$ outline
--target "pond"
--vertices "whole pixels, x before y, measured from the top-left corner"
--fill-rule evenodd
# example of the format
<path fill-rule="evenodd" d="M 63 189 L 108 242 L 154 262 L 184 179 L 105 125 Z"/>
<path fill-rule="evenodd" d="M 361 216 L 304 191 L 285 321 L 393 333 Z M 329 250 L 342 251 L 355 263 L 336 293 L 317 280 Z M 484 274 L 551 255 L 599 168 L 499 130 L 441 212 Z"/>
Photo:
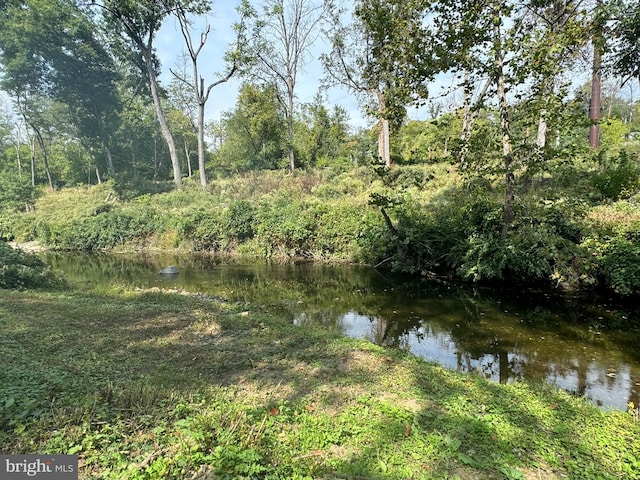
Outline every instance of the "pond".
<path fill-rule="evenodd" d="M 116 283 L 145 288 L 153 287 L 176 288 L 223 297 L 231 301 L 258 303 L 286 317 L 299 326 L 314 324 L 391 348 L 403 349 L 459 372 L 476 372 L 493 381 L 510 382 L 521 379 L 549 382 L 576 394 L 586 396 L 602 408 L 626 409 L 629 402 L 640 405 L 640 318 L 638 305 L 617 303 L 594 297 L 565 296 L 535 291 L 477 289 L 393 275 L 366 267 L 307 264 L 256 264 L 224 263 L 208 257 L 137 254 L 65 254 L 43 253 L 43 257 L 54 269 L 63 271 L 72 283 Z M 167 277 L 157 274 L 161 267 L 176 264 L 181 272 L 177 276 Z"/>

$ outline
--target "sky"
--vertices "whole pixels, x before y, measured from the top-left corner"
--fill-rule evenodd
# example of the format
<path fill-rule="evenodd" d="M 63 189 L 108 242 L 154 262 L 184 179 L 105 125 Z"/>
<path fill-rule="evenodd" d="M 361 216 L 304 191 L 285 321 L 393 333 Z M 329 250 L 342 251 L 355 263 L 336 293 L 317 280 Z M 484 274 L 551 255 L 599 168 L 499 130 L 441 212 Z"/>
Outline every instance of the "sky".
<path fill-rule="evenodd" d="M 237 0 L 213 1 L 213 10 L 208 19 L 211 29 L 205 46 L 199 57 L 199 68 L 206 84 L 211 83 L 222 76 L 225 67 L 223 59 L 225 51 L 236 40 L 232 25 L 240 19 L 235 7 L 241 2 Z M 167 19 L 158 34 L 155 41 L 158 56 L 161 62 L 162 72 L 160 80 L 166 86 L 172 78 L 169 68 L 176 69 L 180 55 L 186 49 L 178 21 L 172 17 Z M 319 41 L 314 49 L 307 64 L 301 72 L 296 87 L 297 104 L 312 102 L 320 86 L 323 70 L 318 57 L 323 51 Z M 241 79 L 234 77 L 229 82 L 214 87 L 207 103 L 206 114 L 208 120 L 219 120 L 222 112 L 234 109 Z M 349 113 L 351 126 L 355 128 L 367 126 L 373 120 L 365 118 L 354 96 L 344 88 L 336 87 L 327 91 L 325 104 L 330 110 L 335 105 L 340 105 Z M 195 44 L 199 42 L 200 34 L 204 29 L 204 23 L 199 27 L 195 24 L 191 34 Z"/>

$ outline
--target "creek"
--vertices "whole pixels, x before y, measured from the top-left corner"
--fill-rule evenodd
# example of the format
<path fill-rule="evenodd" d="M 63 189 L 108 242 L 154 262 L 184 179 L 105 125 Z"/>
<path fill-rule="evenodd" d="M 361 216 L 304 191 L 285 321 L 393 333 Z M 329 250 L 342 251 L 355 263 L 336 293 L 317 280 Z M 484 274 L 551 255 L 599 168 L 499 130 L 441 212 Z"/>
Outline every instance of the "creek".
<path fill-rule="evenodd" d="M 511 382 L 523 379 L 535 382 L 545 381 L 578 395 L 585 396 L 602 408 L 626 409 L 629 402 L 640 405 L 640 309 L 638 304 L 616 302 L 605 297 L 566 295 L 534 290 L 471 288 L 395 275 L 360 266 L 331 266 L 314 264 L 230 263 L 207 257 L 158 254 L 64 254 L 45 252 L 40 256 L 56 270 L 62 271 L 70 282 L 77 284 L 121 284 L 142 288 L 173 288 L 221 297 L 233 302 L 248 302 L 261 305 L 301 326 L 313 324 L 353 337 L 362 338 L 386 347 L 402 349 L 459 372 L 475 372 L 493 381 Z M 159 269 L 175 264 L 181 273 L 173 276 L 158 275 Z"/>

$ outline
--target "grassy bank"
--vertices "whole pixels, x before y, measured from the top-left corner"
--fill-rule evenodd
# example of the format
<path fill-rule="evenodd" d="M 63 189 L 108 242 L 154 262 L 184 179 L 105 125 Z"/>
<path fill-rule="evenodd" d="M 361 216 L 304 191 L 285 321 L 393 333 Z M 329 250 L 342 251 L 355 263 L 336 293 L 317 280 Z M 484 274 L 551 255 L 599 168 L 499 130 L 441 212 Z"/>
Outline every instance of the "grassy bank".
<path fill-rule="evenodd" d="M 493 384 L 477 376 L 455 374 L 411 356 L 318 330 L 296 327 L 260 305 L 228 303 L 216 298 L 179 292 L 135 291 L 118 286 L 101 290 L 58 290 L 54 292 L 20 292 L 0 290 L 0 353 L 4 364 L 0 372 L 0 451 L 7 453 L 72 453 L 80 455 L 80 478 L 128 479 L 301 478 L 449 478 L 612 479 L 640 477 L 640 424 L 632 412 L 604 412 L 549 386 Z"/>
<path fill-rule="evenodd" d="M 633 190 L 608 191 L 615 169 L 605 175 L 607 181 L 595 182 L 593 165 L 570 169 L 554 177 L 531 178 L 519 188 L 514 221 L 506 238 L 502 236 L 503 196 L 498 180 L 464 180 L 454 166 L 441 163 L 430 165 L 398 166 L 386 171 L 370 166 L 317 169 L 290 174 L 276 171 L 255 172 L 217 179 L 205 190 L 191 181 L 181 190 L 146 193 L 113 182 L 91 187 L 71 188 L 48 193 L 38 199 L 32 212 L 20 213 L 0 209 L 0 236 L 18 241 L 37 240 L 51 248 L 64 250 L 149 249 L 213 252 L 219 254 L 274 258 L 306 257 L 314 260 L 365 263 L 417 274 L 447 276 L 474 282 L 500 282 L 512 284 L 583 287 L 601 287 L 622 296 L 640 295 L 640 196 Z"/>

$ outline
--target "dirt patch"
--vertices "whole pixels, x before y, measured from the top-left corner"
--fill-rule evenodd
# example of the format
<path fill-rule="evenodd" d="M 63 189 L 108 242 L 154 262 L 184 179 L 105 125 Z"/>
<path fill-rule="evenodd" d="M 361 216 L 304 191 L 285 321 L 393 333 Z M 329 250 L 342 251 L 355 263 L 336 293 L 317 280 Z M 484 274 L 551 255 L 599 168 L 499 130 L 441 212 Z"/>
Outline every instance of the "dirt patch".
<path fill-rule="evenodd" d="M 28 242 L 19 243 L 15 242 L 9 242 L 9 245 L 13 248 L 19 249 L 26 252 L 31 253 L 41 252 L 47 250 L 40 242 L 36 241 L 30 241 Z"/>

